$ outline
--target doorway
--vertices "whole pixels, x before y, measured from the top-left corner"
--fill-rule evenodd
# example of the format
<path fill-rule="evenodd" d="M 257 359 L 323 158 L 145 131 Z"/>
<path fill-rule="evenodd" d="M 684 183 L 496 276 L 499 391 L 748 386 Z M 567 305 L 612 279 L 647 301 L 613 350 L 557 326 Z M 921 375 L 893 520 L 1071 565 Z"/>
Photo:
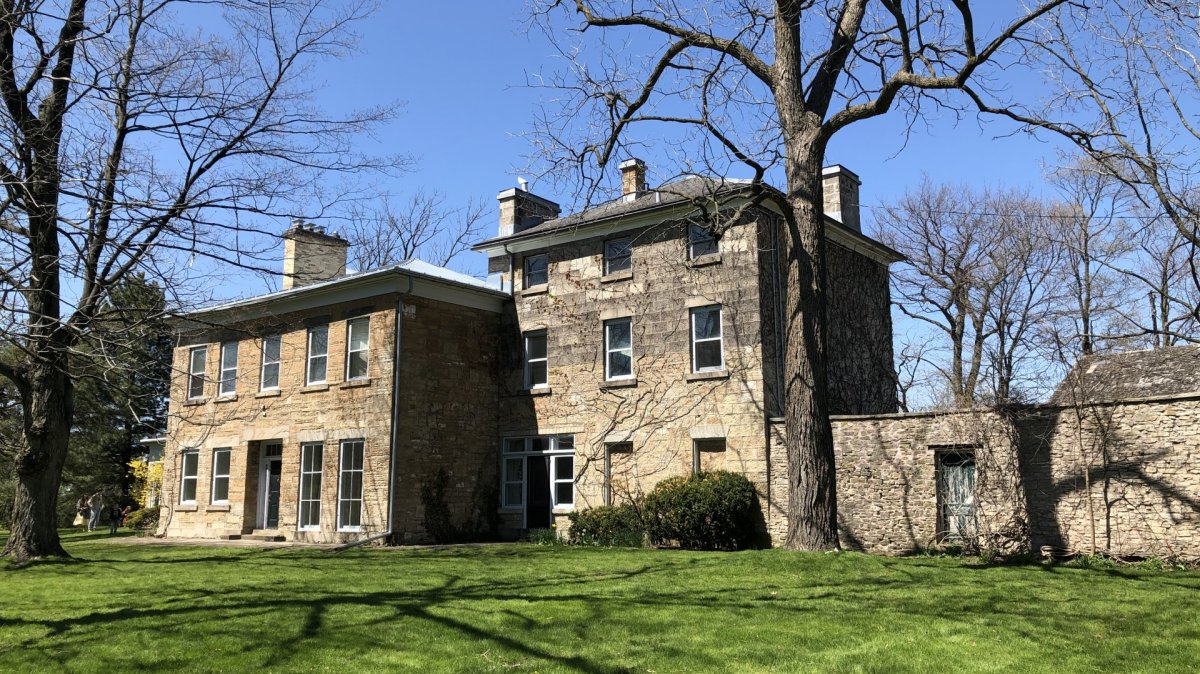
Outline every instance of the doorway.
<path fill-rule="evenodd" d="M 976 543 L 977 529 L 977 518 L 975 494 L 976 470 L 976 462 L 973 452 L 965 451 L 954 451 L 937 453 L 937 496 L 939 512 L 938 533 L 943 540 L 970 544 Z"/>
<path fill-rule="evenodd" d="M 280 490 L 282 469 L 282 443 L 264 443 L 262 449 L 262 458 L 260 462 L 258 529 L 276 529 L 279 525 Z"/>
<path fill-rule="evenodd" d="M 550 456 L 530 456 L 526 458 L 527 464 L 528 478 L 526 482 L 526 529 L 550 528 L 553 507 L 550 488 L 549 467 Z"/>

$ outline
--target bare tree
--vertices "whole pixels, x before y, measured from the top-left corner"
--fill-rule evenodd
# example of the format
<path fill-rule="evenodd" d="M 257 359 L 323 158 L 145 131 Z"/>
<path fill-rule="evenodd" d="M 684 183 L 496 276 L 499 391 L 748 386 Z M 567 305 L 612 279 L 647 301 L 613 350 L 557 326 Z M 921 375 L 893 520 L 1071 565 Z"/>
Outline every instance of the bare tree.
<path fill-rule="evenodd" d="M 416 192 L 404 205 L 396 207 L 387 198 L 376 208 L 353 208 L 346 234 L 355 263 L 360 270 L 375 269 L 417 258 L 444 267 L 483 236 L 484 216 L 488 214 L 488 207 L 480 200 L 471 200 L 465 206 L 456 209 L 445 206 L 445 197 L 437 193 Z"/>
<path fill-rule="evenodd" d="M 1068 0 L 1037 1 L 987 35 L 979 33 L 972 2 L 832 0 L 720 1 L 685 7 L 671 0 L 543 0 L 534 9 L 574 70 L 549 84 L 559 90 L 563 111 L 545 116 L 537 132 L 554 171 L 585 178 L 597 167 L 604 169 L 639 143 L 639 128 L 660 139 L 671 129 L 683 129 L 681 142 L 694 141 L 686 152 L 691 164 L 725 175 L 733 164 L 749 169 L 760 200 L 772 202 L 782 214 L 786 328 L 785 409 L 790 492 L 788 548 L 820 549 L 838 548 L 833 444 L 826 395 L 826 270 L 820 174 L 829 139 L 851 124 L 901 108 L 913 119 L 920 115 L 922 102 L 947 102 L 935 92 L 974 86 L 980 91 L 997 82 L 984 67 L 1005 67 L 1008 46 L 1028 37 L 1033 24 Z M 568 32 L 553 19 L 565 13 L 579 18 L 585 40 L 599 28 L 597 59 L 580 45 L 566 44 Z M 781 170 L 786 186 L 780 193 L 765 188 L 768 172 Z M 636 29 L 650 41 L 616 42 L 620 29 Z M 654 55 L 640 54 L 644 44 L 654 45 Z"/>
<path fill-rule="evenodd" d="M 314 108 L 307 79 L 314 59 L 344 55 L 351 46 L 350 24 L 364 15 L 363 3 L 314 0 L 226 0 L 210 4 L 175 0 L 23 0 L 0 3 L 0 127 L 5 137 L 0 152 L 0 311 L 0 375 L 13 383 L 21 404 L 22 434 L 15 462 L 17 481 L 11 532 L 3 553 L 19 559 L 64 554 L 55 527 L 55 506 L 74 413 L 73 359 L 81 357 L 78 347 L 102 315 L 111 290 L 135 271 L 177 289 L 186 279 L 187 259 L 256 270 L 265 241 L 258 223 L 317 211 L 337 199 L 335 174 L 399 167 L 399 159 L 363 157 L 350 149 L 353 137 L 390 116 L 384 107 L 333 117 Z"/>

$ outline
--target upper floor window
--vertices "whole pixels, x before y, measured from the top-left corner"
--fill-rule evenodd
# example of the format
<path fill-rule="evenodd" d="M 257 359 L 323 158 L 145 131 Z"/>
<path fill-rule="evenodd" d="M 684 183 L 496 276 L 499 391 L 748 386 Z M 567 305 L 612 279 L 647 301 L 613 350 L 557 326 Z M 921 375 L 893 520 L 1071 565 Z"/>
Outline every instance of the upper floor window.
<path fill-rule="evenodd" d="M 531 255 L 524 258 L 524 287 L 528 288 L 540 285 L 545 285 L 548 281 L 548 255 L 544 253 L 543 254 Z"/>
<path fill-rule="evenodd" d="M 547 352 L 547 340 L 546 331 L 529 332 L 524 334 L 525 360 L 525 386 L 530 389 L 546 386 L 548 381 Z"/>
<path fill-rule="evenodd" d="M 306 385 L 326 383 L 327 373 L 328 345 L 328 325 L 322 325 L 308 329 L 307 363 L 306 372 Z"/>
<path fill-rule="evenodd" d="M 693 372 L 716 371 L 724 369 L 723 354 L 722 309 L 719 304 L 691 309 L 691 332 Z"/>
<path fill-rule="evenodd" d="M 633 374 L 632 357 L 632 318 L 621 318 L 604 322 L 605 342 L 605 378 L 610 380 L 631 378 Z"/>
<path fill-rule="evenodd" d="M 182 452 L 181 463 L 180 504 L 194 504 L 196 500 L 199 460 L 199 452 L 195 449 L 187 449 Z"/>
<path fill-rule="evenodd" d="M 213 450 L 212 469 L 212 480 L 210 504 L 227 504 L 229 500 L 230 466 L 231 454 L 231 448 L 221 448 Z"/>
<path fill-rule="evenodd" d="M 704 256 L 719 253 L 718 243 L 713 232 L 707 228 L 698 225 L 692 224 L 688 226 L 688 258 L 693 260 Z"/>
<path fill-rule="evenodd" d="M 218 387 L 218 395 L 231 395 L 236 393 L 236 384 L 238 361 L 238 342 L 228 342 L 221 345 L 220 377 Z"/>
<path fill-rule="evenodd" d="M 346 380 L 359 380 L 366 379 L 368 375 L 368 358 L 370 325 L 368 316 L 347 321 L 347 333 Z"/>
<path fill-rule="evenodd" d="M 607 241 L 604 245 L 604 266 L 603 273 L 607 275 L 631 269 L 632 238 L 626 237 Z"/>
<path fill-rule="evenodd" d="M 264 338 L 262 350 L 262 360 L 260 380 L 260 390 L 278 389 L 279 385 L 280 359 L 281 349 L 281 335 L 272 335 Z"/>
<path fill-rule="evenodd" d="M 192 348 L 189 352 L 189 359 L 187 389 L 187 395 L 189 399 L 193 399 L 202 398 L 204 394 L 204 384 L 207 350 L 206 346 Z"/>

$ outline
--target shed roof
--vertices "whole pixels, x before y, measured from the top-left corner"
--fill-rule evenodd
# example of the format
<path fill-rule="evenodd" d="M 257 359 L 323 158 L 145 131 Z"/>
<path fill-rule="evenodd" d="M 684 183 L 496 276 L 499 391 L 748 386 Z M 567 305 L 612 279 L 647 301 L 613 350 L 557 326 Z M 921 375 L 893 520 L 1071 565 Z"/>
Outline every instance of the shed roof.
<path fill-rule="evenodd" d="M 1115 353 L 1094 354 L 1080 359 L 1056 390 L 1049 402 L 1056 405 L 1068 405 L 1078 402 L 1116 401 L 1152 397 L 1178 395 L 1200 392 L 1200 344 Z"/>

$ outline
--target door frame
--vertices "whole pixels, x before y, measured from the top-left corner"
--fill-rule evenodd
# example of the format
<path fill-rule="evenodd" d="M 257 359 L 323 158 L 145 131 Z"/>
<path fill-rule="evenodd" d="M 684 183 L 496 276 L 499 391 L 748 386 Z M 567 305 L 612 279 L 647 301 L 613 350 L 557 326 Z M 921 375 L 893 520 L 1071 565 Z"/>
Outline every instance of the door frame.
<path fill-rule="evenodd" d="M 279 464 L 280 481 L 282 482 L 282 442 L 262 442 L 260 449 L 259 471 L 258 482 L 258 506 L 256 516 L 255 529 L 267 529 L 267 517 L 269 506 L 269 486 L 270 464 L 275 462 Z M 278 448 L 278 453 L 273 456 L 268 456 L 268 448 Z M 282 502 L 282 489 L 279 501 Z M 279 528 L 278 522 L 275 528 Z"/>

